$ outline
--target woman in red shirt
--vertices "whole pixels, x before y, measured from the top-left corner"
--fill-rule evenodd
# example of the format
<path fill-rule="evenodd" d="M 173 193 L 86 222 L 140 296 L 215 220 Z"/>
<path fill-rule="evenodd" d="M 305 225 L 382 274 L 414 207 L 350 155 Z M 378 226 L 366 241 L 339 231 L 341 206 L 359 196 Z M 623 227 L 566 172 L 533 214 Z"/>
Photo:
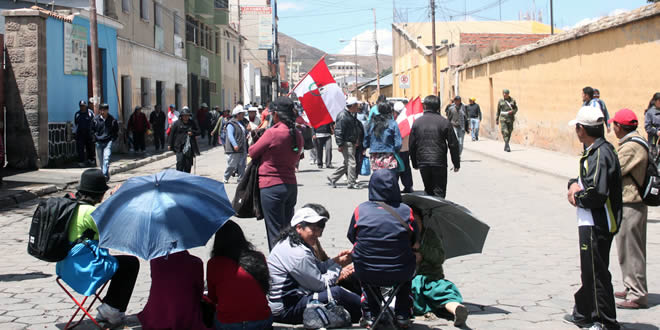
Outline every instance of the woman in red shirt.
<path fill-rule="evenodd" d="M 280 97 L 272 104 L 271 113 L 273 126 L 265 131 L 259 140 L 249 148 L 248 152 L 250 157 L 261 162 L 258 172 L 261 203 L 264 215 L 270 251 L 274 247 L 281 230 L 287 228 L 293 216 L 297 197 L 296 165 L 299 160 L 304 144 L 302 134 L 296 128 L 295 120 L 298 116 L 294 108 L 294 103 L 287 97 Z"/>
<path fill-rule="evenodd" d="M 269 290 L 269 274 L 265 256 L 260 252 L 256 251 L 252 244 L 247 241 L 241 228 L 235 222 L 228 220 L 216 234 L 211 258 L 207 265 L 207 276 L 208 296 L 216 305 L 215 329 L 230 329 L 259 330 L 272 328 L 272 318 L 266 295 Z"/>

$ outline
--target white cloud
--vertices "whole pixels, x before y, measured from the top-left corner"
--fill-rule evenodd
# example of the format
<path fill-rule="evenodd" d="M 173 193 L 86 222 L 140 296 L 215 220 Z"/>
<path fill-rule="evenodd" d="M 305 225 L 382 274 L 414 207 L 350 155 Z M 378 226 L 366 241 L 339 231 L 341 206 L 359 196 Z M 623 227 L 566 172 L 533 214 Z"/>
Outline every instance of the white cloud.
<path fill-rule="evenodd" d="M 304 9 L 303 5 L 301 4 L 296 3 L 292 2 L 281 2 L 277 4 L 278 11 L 299 11 Z"/>
<path fill-rule="evenodd" d="M 363 32 L 352 38 L 347 44 L 338 54 L 351 55 L 355 54 L 355 41 L 357 38 L 357 49 L 358 55 L 370 56 L 375 54 L 373 39 L 374 34 L 373 30 L 368 30 Z M 379 48 L 379 54 L 392 55 L 392 34 L 391 30 L 380 29 L 382 30 L 377 30 L 377 37 Z"/>
<path fill-rule="evenodd" d="M 628 10 L 626 9 L 615 9 L 608 14 L 603 16 L 588 18 L 583 19 L 577 22 L 575 25 L 562 27 L 564 31 L 573 29 L 581 27 L 592 23 L 606 16 L 613 16 L 628 12 Z"/>

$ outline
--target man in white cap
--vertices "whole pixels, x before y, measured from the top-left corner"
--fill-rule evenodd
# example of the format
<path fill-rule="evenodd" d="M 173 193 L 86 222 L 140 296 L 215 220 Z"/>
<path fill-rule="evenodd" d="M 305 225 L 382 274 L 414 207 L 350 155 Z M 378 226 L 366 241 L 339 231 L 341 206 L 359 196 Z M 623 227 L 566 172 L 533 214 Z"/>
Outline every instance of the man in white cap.
<path fill-rule="evenodd" d="M 247 139 L 247 128 L 245 127 L 243 122 L 246 112 L 241 105 L 237 105 L 232 112 L 232 118 L 226 126 L 225 151 L 228 156 L 227 160 L 228 164 L 227 168 L 224 174 L 224 183 L 228 183 L 229 179 L 234 173 L 238 174 L 239 183 L 244 174 L 246 166 L 248 146 Z"/>
<path fill-rule="evenodd" d="M 258 114 L 258 108 L 256 107 L 250 107 L 248 110 L 248 121 L 255 126 L 252 127 L 256 129 L 261 123 L 261 120 Z"/>
<path fill-rule="evenodd" d="M 342 176 L 346 175 L 348 179 L 348 189 L 357 189 L 361 188 L 357 182 L 357 174 L 356 149 L 364 134 L 362 125 L 355 115 L 358 111 L 358 100 L 354 97 L 349 97 L 346 102 L 346 109 L 338 115 L 336 119 L 335 138 L 338 148 L 344 158 L 343 165 L 338 168 L 331 176 L 327 177 L 329 184 L 336 188 L 336 183 Z"/>
<path fill-rule="evenodd" d="M 604 120 L 602 112 L 599 108 L 584 105 L 579 111 L 576 118 L 570 122 L 568 126 L 574 126 L 578 138 L 586 147 L 579 162 L 579 177 L 569 180 L 567 198 L 569 203 L 577 208 L 577 212 L 580 252 L 581 278 L 582 286 L 574 295 L 575 303 L 572 314 L 565 315 L 565 320 L 578 326 L 594 329 L 619 329 L 620 327 L 616 320 L 616 312 L 611 275 L 608 269 L 610 250 L 614 235 L 618 232 L 622 217 L 622 180 L 620 164 L 615 149 L 604 137 Z"/>
<path fill-rule="evenodd" d="M 405 171 L 401 173 L 400 178 L 401 182 L 404 187 L 402 193 L 413 193 L 413 179 L 410 165 L 409 148 L 409 135 L 403 138 L 401 148 L 399 152 L 399 155 L 405 166 Z M 403 102 L 397 101 L 394 105 L 394 111 L 396 112 L 396 116 L 399 116 L 405 110 L 405 106 Z"/>

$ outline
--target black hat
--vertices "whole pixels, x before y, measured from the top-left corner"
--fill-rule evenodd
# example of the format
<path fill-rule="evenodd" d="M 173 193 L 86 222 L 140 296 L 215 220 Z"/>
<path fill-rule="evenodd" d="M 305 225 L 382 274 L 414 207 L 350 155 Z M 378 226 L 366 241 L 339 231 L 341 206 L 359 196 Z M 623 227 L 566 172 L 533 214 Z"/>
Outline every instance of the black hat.
<path fill-rule="evenodd" d="M 87 106 L 87 102 L 83 100 L 80 100 L 79 102 L 79 106 Z"/>
<path fill-rule="evenodd" d="M 140 105 L 136 106 L 135 105 L 134 111 L 141 110 L 142 108 L 142 106 L 138 106 Z"/>
<path fill-rule="evenodd" d="M 274 107 L 276 112 L 292 112 L 295 106 L 292 100 L 289 98 L 285 96 L 279 96 L 274 102 Z"/>
<path fill-rule="evenodd" d="M 461 100 L 461 97 L 457 95 L 457 96 L 454 97 L 454 100 Z"/>
<path fill-rule="evenodd" d="M 104 103 L 100 104 L 100 109 L 109 109 L 109 105 L 107 103 Z"/>
<path fill-rule="evenodd" d="M 81 174 L 81 178 L 77 190 L 79 191 L 93 193 L 105 193 L 109 188 L 106 183 L 106 179 L 103 173 L 100 169 L 87 169 Z"/>

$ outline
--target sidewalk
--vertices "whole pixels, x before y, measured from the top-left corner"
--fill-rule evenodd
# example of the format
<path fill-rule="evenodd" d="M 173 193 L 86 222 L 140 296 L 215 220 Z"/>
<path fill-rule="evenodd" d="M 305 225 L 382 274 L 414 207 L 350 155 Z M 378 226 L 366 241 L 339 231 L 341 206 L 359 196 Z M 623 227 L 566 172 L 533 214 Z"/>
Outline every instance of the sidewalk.
<path fill-rule="evenodd" d="M 76 184 L 79 180 L 81 173 L 85 170 L 92 167 L 81 168 L 77 167 L 71 167 L 67 168 L 47 168 L 10 175 L 3 178 L 4 184 L 0 189 L 0 209 L 11 207 L 23 202 L 48 194 L 63 190 Z M 112 175 L 128 171 L 145 165 L 174 155 L 174 152 L 154 152 L 143 155 L 133 154 L 113 154 L 110 163 L 110 174 Z"/>
<path fill-rule="evenodd" d="M 470 137 L 466 135 L 463 149 L 531 170 L 568 180 L 577 176 L 577 172 L 579 155 L 573 155 L 517 144 L 510 144 L 511 152 L 507 152 L 503 151 L 504 144 L 503 141 L 493 140 L 481 138 L 479 141 L 471 141 Z"/>

